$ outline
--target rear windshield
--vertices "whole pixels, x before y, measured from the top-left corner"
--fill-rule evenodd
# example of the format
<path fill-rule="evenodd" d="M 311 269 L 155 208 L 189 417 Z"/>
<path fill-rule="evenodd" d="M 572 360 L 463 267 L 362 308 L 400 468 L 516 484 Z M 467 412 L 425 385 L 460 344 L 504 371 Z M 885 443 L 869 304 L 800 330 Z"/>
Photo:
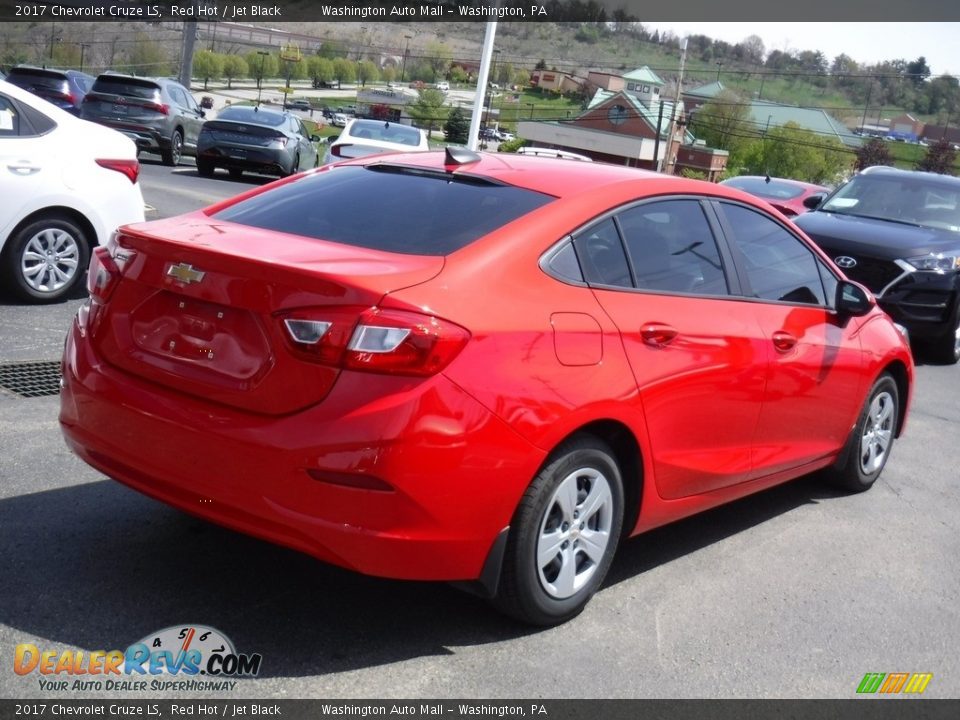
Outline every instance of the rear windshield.
<path fill-rule="evenodd" d="M 142 99 L 152 100 L 159 96 L 160 87 L 152 81 L 119 76 L 99 76 L 93 85 L 93 92 L 120 95 Z"/>
<path fill-rule="evenodd" d="M 285 116 L 279 113 L 261 110 L 246 106 L 237 106 L 224 109 L 218 116 L 218 119 L 277 127 L 281 126 L 285 121 Z"/>
<path fill-rule="evenodd" d="M 214 218 L 250 226 L 395 253 L 441 256 L 452 253 L 488 233 L 553 200 L 550 196 L 511 186 L 491 183 L 486 180 L 381 164 L 362 167 L 339 167 L 307 177 L 263 193 L 216 213 Z"/>
<path fill-rule="evenodd" d="M 32 87 L 53 89 L 60 90 L 66 87 L 67 79 L 62 73 L 55 72 L 42 69 L 24 68 L 12 68 L 6 79 L 13 84 L 26 88 Z"/>
<path fill-rule="evenodd" d="M 370 139 L 415 147 L 420 146 L 422 137 L 419 130 L 395 123 L 369 120 L 358 120 L 348 130 L 349 136 L 357 138 Z"/>
<path fill-rule="evenodd" d="M 768 181 L 763 178 L 734 178 L 723 183 L 760 197 L 778 199 L 788 199 L 799 197 L 804 191 L 804 187 L 790 183 L 773 180 Z"/>

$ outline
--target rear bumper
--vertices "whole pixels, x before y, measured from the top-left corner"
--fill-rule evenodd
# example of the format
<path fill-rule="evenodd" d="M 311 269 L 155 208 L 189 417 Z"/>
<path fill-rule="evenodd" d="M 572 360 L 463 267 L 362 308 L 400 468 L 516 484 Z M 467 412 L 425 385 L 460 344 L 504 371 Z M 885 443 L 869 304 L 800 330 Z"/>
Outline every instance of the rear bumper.
<path fill-rule="evenodd" d="M 197 152 L 198 160 L 209 162 L 217 167 L 234 168 L 280 175 L 292 174 L 294 159 L 284 151 L 249 147 L 239 148 L 215 145 L 210 146 L 200 145 Z"/>
<path fill-rule="evenodd" d="M 423 381 L 344 372 L 325 402 L 289 416 L 265 417 L 218 406 L 134 378 L 100 361 L 74 322 L 65 347 L 60 422 L 67 443 L 82 459 L 107 475 L 155 499 L 230 528 L 311 554 L 325 561 L 371 575 L 403 579 L 470 580 L 480 578 L 486 558 L 544 456 L 442 375 Z M 388 491 L 335 485 L 339 478 L 374 477 L 390 486 Z"/>

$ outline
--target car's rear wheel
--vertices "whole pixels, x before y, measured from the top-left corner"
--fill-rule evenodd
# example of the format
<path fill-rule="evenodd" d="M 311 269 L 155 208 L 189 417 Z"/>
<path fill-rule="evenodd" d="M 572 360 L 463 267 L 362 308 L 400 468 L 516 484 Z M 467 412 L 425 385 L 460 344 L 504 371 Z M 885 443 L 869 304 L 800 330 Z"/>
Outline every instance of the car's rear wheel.
<path fill-rule="evenodd" d="M 19 230 L 12 236 L 4 254 L 3 274 L 7 276 L 5 284 L 18 297 L 25 300 L 42 303 L 59 301 L 70 294 L 82 280 L 88 264 L 91 239 L 75 221 L 63 215 L 52 213 L 33 221 Z"/>
<path fill-rule="evenodd" d="M 523 621 L 538 625 L 551 625 L 561 623 L 577 615 L 601 585 L 609 567 L 619 540 L 623 519 L 623 492 L 620 472 L 610 447 L 593 436 L 584 435 L 572 439 L 557 449 L 528 488 L 513 518 L 498 593 L 494 603 L 504 612 Z"/>
<path fill-rule="evenodd" d="M 243 175 L 243 170 L 239 168 L 229 168 L 229 174 L 232 179 L 236 180 L 240 179 Z"/>
<path fill-rule="evenodd" d="M 197 160 L 197 166 L 198 174 L 204 177 L 213 177 L 215 170 L 215 165 L 208 160 L 205 160 L 198 157 Z"/>
<path fill-rule="evenodd" d="M 839 462 L 831 471 L 833 479 L 839 486 L 854 492 L 862 492 L 869 489 L 880 475 L 890 455 L 897 428 L 899 409 L 899 393 L 896 383 L 890 374 L 883 373 L 873 385 Z"/>
<path fill-rule="evenodd" d="M 172 134 L 169 148 L 161 150 L 161 156 L 164 164 L 170 166 L 178 166 L 182 157 L 183 147 L 183 136 L 178 128 Z"/>

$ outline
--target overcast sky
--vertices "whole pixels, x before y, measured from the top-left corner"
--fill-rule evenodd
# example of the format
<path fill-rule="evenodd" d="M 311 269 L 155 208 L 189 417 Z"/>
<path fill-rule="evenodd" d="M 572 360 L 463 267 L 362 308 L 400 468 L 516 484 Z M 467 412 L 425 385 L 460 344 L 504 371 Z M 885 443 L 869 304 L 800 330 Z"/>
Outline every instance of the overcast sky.
<path fill-rule="evenodd" d="M 821 50 L 832 63 L 832 59 L 843 52 L 861 64 L 902 58 L 911 61 L 923 55 L 934 75 L 947 73 L 960 76 L 960 23 L 833 22 L 829 23 L 801 22 L 788 23 L 770 22 L 644 22 L 649 29 L 671 30 L 680 37 L 687 35 L 700 34 L 732 43 L 740 42 L 749 35 L 756 34 L 762 39 L 767 50 Z"/>

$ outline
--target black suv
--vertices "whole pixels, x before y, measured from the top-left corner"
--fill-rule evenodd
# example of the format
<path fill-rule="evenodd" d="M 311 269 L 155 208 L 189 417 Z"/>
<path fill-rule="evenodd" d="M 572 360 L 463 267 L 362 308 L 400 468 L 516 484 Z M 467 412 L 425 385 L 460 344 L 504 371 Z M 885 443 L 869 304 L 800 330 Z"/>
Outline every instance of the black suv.
<path fill-rule="evenodd" d="M 850 278 L 868 287 L 875 295 L 881 307 L 898 323 L 906 327 L 914 346 L 928 350 L 933 359 L 950 364 L 960 361 L 960 179 L 948 176 L 883 167 L 871 167 L 859 173 L 819 204 L 816 196 L 804 203 L 815 207 L 814 211 L 799 216 L 793 221 L 816 242 Z"/>
<path fill-rule="evenodd" d="M 159 153 L 166 165 L 178 165 L 183 154 L 195 155 L 199 132 L 204 121 L 205 114 L 188 89 L 174 80 L 166 78 L 146 78 L 107 73 L 97 77 L 81 108 L 81 118 L 117 129 L 135 141 L 138 150 Z"/>
<path fill-rule="evenodd" d="M 81 103 L 95 81 L 93 76 L 74 70 L 55 70 L 22 65 L 11 68 L 5 80 L 24 89 L 75 115 L 79 115 Z"/>

